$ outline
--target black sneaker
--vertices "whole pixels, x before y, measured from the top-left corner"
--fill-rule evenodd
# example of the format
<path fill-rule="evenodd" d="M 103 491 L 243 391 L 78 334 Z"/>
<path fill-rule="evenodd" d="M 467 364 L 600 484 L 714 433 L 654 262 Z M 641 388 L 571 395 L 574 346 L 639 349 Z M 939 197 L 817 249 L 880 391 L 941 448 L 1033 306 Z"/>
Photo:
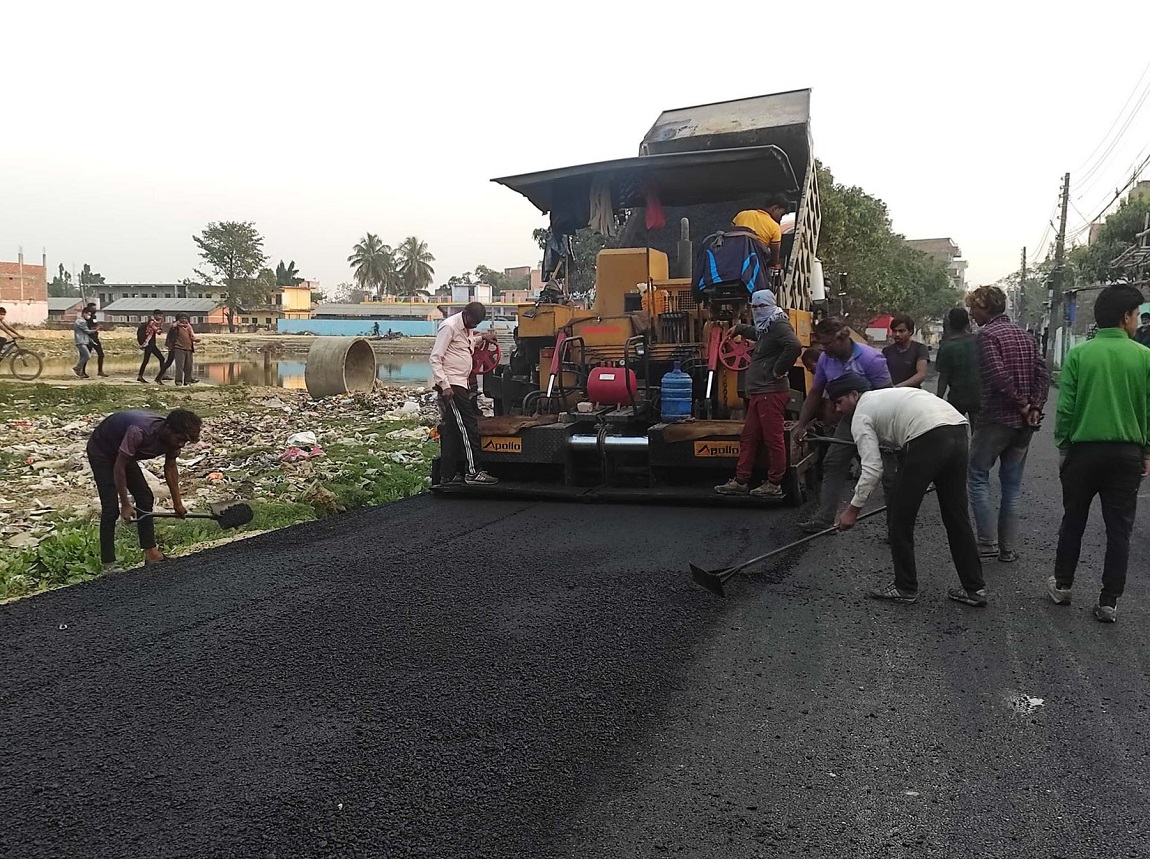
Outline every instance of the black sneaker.
<path fill-rule="evenodd" d="M 885 588 L 873 590 L 868 593 L 871 598 L 907 604 L 911 604 L 917 601 L 917 593 L 913 593 L 901 590 L 892 584 Z"/>
<path fill-rule="evenodd" d="M 480 471 L 464 476 L 464 483 L 469 486 L 493 485 L 499 483 L 498 479 L 489 475 L 486 472 Z"/>
<path fill-rule="evenodd" d="M 450 486 L 458 486 L 463 484 L 463 477 L 458 474 L 451 477 L 440 481 L 439 486 L 443 487 Z"/>
<path fill-rule="evenodd" d="M 985 588 L 975 591 L 968 591 L 960 587 L 948 590 L 947 595 L 950 599 L 969 605 L 977 607 L 984 607 L 988 604 L 987 593 Z"/>

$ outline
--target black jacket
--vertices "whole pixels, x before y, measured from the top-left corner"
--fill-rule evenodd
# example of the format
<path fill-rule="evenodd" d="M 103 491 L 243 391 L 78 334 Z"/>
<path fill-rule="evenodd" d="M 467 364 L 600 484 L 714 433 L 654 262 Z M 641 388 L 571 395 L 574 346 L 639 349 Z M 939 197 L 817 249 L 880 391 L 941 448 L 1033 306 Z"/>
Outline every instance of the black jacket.
<path fill-rule="evenodd" d="M 804 348 L 787 319 L 778 319 L 770 325 L 764 336 L 752 325 L 737 325 L 733 331 L 747 339 L 757 341 L 750 365 L 746 372 L 745 387 L 748 396 L 758 394 L 787 392 L 791 389 L 787 376 Z M 784 378 L 776 379 L 781 374 Z"/>

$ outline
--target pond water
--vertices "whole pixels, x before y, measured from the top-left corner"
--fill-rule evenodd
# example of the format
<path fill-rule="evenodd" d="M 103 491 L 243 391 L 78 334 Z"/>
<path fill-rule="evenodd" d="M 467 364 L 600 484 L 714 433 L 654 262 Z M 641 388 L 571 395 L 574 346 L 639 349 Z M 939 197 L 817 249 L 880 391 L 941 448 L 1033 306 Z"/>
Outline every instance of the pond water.
<path fill-rule="evenodd" d="M 195 363 L 195 378 L 216 384 L 242 384 L 279 387 L 301 390 L 305 388 L 305 361 L 272 360 L 266 369 L 261 359 L 209 360 Z M 430 385 L 430 368 L 426 356 L 377 356 L 377 377 L 384 384 L 414 387 Z M 131 363 L 108 358 L 104 371 L 116 377 L 135 377 L 139 367 L 138 361 Z M 52 377 L 72 377 L 72 361 L 45 361 L 42 381 Z M 146 378 L 155 379 L 156 363 L 150 362 Z M 88 366 L 88 372 L 95 380 L 96 363 L 94 359 Z"/>

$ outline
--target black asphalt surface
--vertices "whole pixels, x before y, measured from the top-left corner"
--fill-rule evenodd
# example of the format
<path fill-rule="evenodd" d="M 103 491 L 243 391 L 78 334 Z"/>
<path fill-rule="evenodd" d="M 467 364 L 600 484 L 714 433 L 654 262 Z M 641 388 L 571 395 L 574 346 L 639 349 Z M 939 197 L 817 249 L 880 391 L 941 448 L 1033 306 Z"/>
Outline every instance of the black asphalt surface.
<path fill-rule="evenodd" d="M 1096 510 L 1072 607 L 1054 607 L 1044 593 L 1059 516 L 1056 464 L 1048 428 L 1035 441 L 1028 466 L 1020 563 L 986 565 L 992 605 L 980 611 L 944 599 L 954 580 L 935 504 L 928 499 L 920 525 L 921 598 L 913 607 L 864 600 L 862 591 L 889 579 L 881 516 L 733 584 L 725 602 L 691 584 L 687 563 L 721 566 L 794 539 L 795 513 L 474 501 L 426 497 L 266 535 L 171 563 L 0 606 L 0 855 L 7 857 L 912 857 L 1150 856 L 1147 659 L 1147 510 L 1140 510 L 1129 587 L 1115 626 L 1091 618 L 1103 538 Z"/>

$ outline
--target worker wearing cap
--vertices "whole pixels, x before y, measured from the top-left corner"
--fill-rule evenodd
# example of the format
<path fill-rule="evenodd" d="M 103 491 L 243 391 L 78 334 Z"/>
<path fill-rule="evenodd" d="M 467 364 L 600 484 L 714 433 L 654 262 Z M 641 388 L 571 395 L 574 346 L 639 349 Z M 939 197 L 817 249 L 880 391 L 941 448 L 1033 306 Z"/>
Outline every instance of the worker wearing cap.
<path fill-rule="evenodd" d="M 486 318 L 486 308 L 481 302 L 471 302 L 460 312 L 449 317 L 440 324 L 430 358 L 434 386 L 438 392 L 441 418 L 440 484 L 459 483 L 459 468 L 464 468 L 463 482 L 469 485 L 497 484 L 499 480 L 478 469 L 478 454 L 480 450 L 478 388 L 473 366 L 475 347 L 481 342 L 496 342 L 494 331 L 478 332 L 477 328 Z"/>
<path fill-rule="evenodd" d="M 851 432 L 861 460 L 861 472 L 851 504 L 838 516 L 835 525 L 840 530 L 851 529 L 884 470 L 880 446 L 899 449 L 901 460 L 887 512 L 888 531 L 895 581 L 887 587 L 870 592 L 873 598 L 911 604 L 917 600 L 918 586 L 914 544 L 915 525 L 921 503 L 932 482 L 937 490 L 940 511 L 961 587 L 948 590 L 948 598 L 976 607 L 988 604 L 980 558 L 968 511 L 968 420 L 949 404 L 929 392 L 914 388 L 871 389 L 866 379 L 850 371 L 827 383 L 827 394 L 843 417 L 851 417 Z"/>

